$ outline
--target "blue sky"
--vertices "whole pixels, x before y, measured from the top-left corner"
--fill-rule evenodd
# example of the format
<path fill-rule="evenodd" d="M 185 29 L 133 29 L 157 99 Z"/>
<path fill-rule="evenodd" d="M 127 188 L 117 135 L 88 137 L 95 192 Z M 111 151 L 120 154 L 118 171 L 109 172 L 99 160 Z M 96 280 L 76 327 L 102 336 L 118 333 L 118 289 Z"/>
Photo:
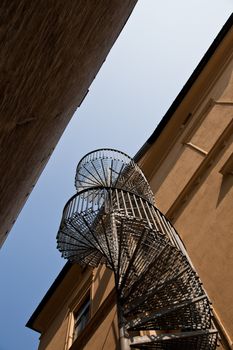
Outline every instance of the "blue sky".
<path fill-rule="evenodd" d="M 0 252 L 0 275 L 1 279 L 0 300 L 0 350 L 11 350 L 15 349 L 32 350 L 37 349 L 39 334 L 25 328 L 25 324 L 65 263 L 56 249 L 56 236 L 64 204 L 75 191 L 74 184 L 75 168 L 80 158 L 91 150 L 103 147 L 117 148 L 133 156 L 148 138 L 183 86 L 233 10 L 233 0 L 175 0 L 139 0 L 133 13 L 92 85 L 89 93 L 81 106 L 74 115 L 37 184 L 22 211 L 8 238 Z"/>

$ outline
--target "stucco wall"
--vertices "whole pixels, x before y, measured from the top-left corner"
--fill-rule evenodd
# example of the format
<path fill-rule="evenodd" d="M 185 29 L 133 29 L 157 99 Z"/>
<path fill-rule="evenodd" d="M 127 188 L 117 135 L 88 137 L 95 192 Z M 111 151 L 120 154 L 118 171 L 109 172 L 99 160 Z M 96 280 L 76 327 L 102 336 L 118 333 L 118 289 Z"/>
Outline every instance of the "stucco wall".
<path fill-rule="evenodd" d="M 107 307 L 104 304 L 113 290 L 114 282 L 112 272 L 104 266 L 101 265 L 92 271 L 88 269 L 81 274 L 76 276 L 77 282 L 73 284 L 73 282 L 56 291 L 52 298 L 44 310 L 44 330 L 41 335 L 40 342 L 38 350 L 68 350 L 72 345 L 72 350 L 81 349 L 117 349 L 117 344 L 118 332 L 116 311 L 114 297 L 109 301 Z M 73 337 L 74 319 L 73 314 L 80 306 L 88 293 L 90 293 L 91 301 L 91 316 L 90 320 L 91 326 L 83 331 L 81 335 L 81 339 L 77 338 L 73 345 Z M 65 294 L 58 307 L 54 302 L 56 298 L 60 298 L 59 294 Z M 73 275 L 76 268 L 75 264 L 68 273 Z"/>
<path fill-rule="evenodd" d="M 196 106 L 188 123 L 184 126 L 180 135 L 175 139 L 176 131 L 171 132 L 171 137 L 174 141 L 169 151 L 163 159 L 156 171 L 150 174 L 150 183 L 155 194 L 156 206 L 166 214 L 171 219 L 186 245 L 188 252 L 197 270 L 212 301 L 218 319 L 226 333 L 229 343 L 232 344 L 233 336 L 233 228 L 233 161 L 229 160 L 233 152 L 233 62 L 232 57 L 224 66 L 216 68 L 216 78 L 209 88 L 203 91 L 202 99 L 196 100 Z M 149 152 L 157 152 L 156 143 Z M 223 168 L 228 159 L 228 171 Z M 143 162 L 142 169 L 147 166 L 146 161 Z"/>
<path fill-rule="evenodd" d="M 118 330 L 117 313 L 115 305 L 112 309 L 104 319 L 96 331 L 92 336 L 83 349 L 88 350 L 117 350 L 119 349 L 118 336 Z M 80 346 L 76 348 L 72 349 L 73 350 L 80 350 Z"/>

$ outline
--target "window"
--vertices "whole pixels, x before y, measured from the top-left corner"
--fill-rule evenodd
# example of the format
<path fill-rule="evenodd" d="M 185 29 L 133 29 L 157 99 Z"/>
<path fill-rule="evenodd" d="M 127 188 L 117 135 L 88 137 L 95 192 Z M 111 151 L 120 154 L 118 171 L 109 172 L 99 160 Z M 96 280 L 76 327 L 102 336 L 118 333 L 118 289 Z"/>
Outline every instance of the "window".
<path fill-rule="evenodd" d="M 81 304 L 80 308 L 74 314 L 74 323 L 73 342 L 77 338 L 83 329 L 84 329 L 88 322 L 90 318 L 90 295 L 88 295 L 83 304 Z"/>

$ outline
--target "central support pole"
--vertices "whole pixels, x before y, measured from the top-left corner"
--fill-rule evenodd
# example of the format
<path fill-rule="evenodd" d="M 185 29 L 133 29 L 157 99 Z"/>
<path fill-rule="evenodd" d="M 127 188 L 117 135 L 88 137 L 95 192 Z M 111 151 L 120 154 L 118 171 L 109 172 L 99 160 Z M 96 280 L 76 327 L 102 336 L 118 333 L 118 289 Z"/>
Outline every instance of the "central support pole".
<path fill-rule="evenodd" d="M 122 309 L 117 299 L 117 308 L 118 318 L 119 332 L 119 336 L 120 350 L 131 350 L 129 343 L 129 339 L 126 335 L 124 323 L 124 319 L 122 313 Z"/>
<path fill-rule="evenodd" d="M 123 350 L 130 350 L 129 339 L 125 337 L 124 332 L 124 330 L 122 326 L 119 330 L 120 342 L 120 349 Z"/>
<path fill-rule="evenodd" d="M 125 321 L 122 312 L 122 308 L 119 299 L 118 290 L 117 292 L 117 287 L 119 283 L 119 276 L 116 275 L 116 272 L 115 274 L 115 280 L 117 299 L 117 312 L 118 316 L 119 336 L 120 350 L 130 350 L 129 339 L 126 335 L 125 326 Z M 114 251 L 113 249 L 114 257 L 113 255 L 114 264 L 118 264 L 118 258 L 117 258 L 120 253 L 120 249 L 119 234 L 117 231 L 115 216 L 112 212 L 111 215 L 111 224 L 112 236 L 114 244 Z M 112 195 L 110 191 L 110 203 L 112 203 Z"/>

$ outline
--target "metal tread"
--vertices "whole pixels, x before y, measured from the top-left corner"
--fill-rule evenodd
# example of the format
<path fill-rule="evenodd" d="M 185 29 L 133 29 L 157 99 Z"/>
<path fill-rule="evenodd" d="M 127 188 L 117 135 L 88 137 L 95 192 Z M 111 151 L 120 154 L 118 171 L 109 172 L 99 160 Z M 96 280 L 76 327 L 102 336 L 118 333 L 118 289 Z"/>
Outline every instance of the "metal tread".
<path fill-rule="evenodd" d="M 192 332 L 183 332 L 171 333 L 156 335 L 151 335 L 137 336 L 129 339 L 129 344 L 131 348 L 142 349 L 160 349 L 183 350 L 181 349 L 190 350 L 212 350 L 216 348 L 218 338 L 218 334 L 216 329 L 210 329 L 208 330 L 203 330 Z"/>
<path fill-rule="evenodd" d="M 162 317 L 171 313 L 173 313 L 180 309 L 184 308 L 193 304 L 195 304 L 203 300 L 208 300 L 207 295 L 203 295 L 194 299 L 184 301 L 181 303 L 177 303 L 172 305 L 168 308 L 164 308 L 151 313 L 147 315 L 138 315 L 138 320 L 134 320 L 127 323 L 127 330 L 131 331 L 139 329 L 143 326 L 147 323 Z"/>
<path fill-rule="evenodd" d="M 116 290 L 119 328 L 124 331 L 119 333 L 125 340 L 129 339 L 126 332 L 156 331 L 156 335 L 139 336 L 131 338 L 129 347 L 141 349 L 174 350 L 215 350 L 217 345 L 217 332 L 212 325 L 212 314 L 209 300 L 198 276 L 176 231 L 169 221 L 153 204 L 153 194 L 144 175 L 132 159 L 123 153 L 115 150 L 102 149 L 90 153 L 82 159 L 78 165 L 75 182 L 78 192 L 67 203 L 64 209 L 60 228 L 57 237 L 57 245 L 63 256 L 71 261 L 96 267 L 100 264 L 105 264 L 114 271 Z"/>

